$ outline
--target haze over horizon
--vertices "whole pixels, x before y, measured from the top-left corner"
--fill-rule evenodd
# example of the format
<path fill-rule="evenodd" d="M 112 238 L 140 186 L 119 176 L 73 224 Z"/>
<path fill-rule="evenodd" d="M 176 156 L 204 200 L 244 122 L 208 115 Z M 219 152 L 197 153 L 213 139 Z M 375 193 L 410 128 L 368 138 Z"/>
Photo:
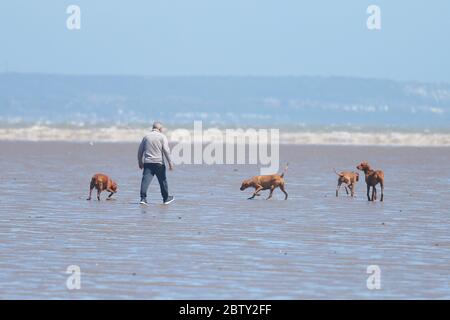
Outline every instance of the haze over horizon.
<path fill-rule="evenodd" d="M 150 79 L 163 78 L 171 78 L 175 79 L 180 78 L 230 78 L 243 79 L 247 78 L 274 79 L 286 78 L 299 79 L 304 79 L 308 78 L 315 79 L 342 79 L 370 81 L 370 80 L 379 81 L 389 81 L 397 83 L 420 83 L 427 84 L 450 85 L 450 80 L 434 81 L 406 80 L 400 80 L 382 77 L 372 77 L 336 75 L 288 75 L 250 75 L 217 74 L 209 75 L 195 74 L 177 75 L 178 74 L 169 75 L 133 74 L 84 73 L 44 72 L 21 72 L 8 70 L 6 71 L 0 71 L 0 76 L 13 75 L 34 76 L 32 75 L 43 76 L 53 76 L 76 77 L 85 77 L 89 78 L 94 77 L 108 77 L 112 78 L 116 77 L 131 78 L 146 78 Z"/>

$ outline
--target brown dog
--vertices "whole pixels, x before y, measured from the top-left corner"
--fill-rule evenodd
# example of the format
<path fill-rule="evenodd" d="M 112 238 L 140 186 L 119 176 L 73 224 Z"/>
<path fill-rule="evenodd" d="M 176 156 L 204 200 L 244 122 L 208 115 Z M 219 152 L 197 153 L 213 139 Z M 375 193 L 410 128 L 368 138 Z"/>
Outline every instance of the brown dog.
<path fill-rule="evenodd" d="M 338 197 L 338 193 L 341 186 L 344 183 L 345 190 L 348 196 L 349 193 L 347 187 L 349 188 L 351 193 L 351 197 L 354 197 L 354 191 L 356 184 L 359 180 L 359 173 L 355 172 L 353 172 L 343 171 L 339 173 L 335 170 L 334 171 L 338 176 L 338 182 L 336 190 L 336 197 Z"/>
<path fill-rule="evenodd" d="M 376 200 L 377 196 L 377 194 L 376 185 L 379 183 L 381 187 L 381 196 L 380 201 L 383 201 L 384 195 L 383 196 L 384 190 L 384 172 L 380 170 L 372 170 L 368 162 L 361 162 L 357 167 L 357 169 L 363 171 L 365 174 L 365 181 L 367 185 L 367 195 L 368 201 L 372 201 Z M 371 198 L 369 194 L 370 192 L 370 187 L 372 187 L 372 196 Z"/>
<path fill-rule="evenodd" d="M 285 190 L 285 186 L 284 175 L 288 167 L 288 163 L 281 175 L 276 174 L 270 175 L 265 175 L 255 176 L 249 179 L 243 181 L 240 190 L 242 191 L 252 186 L 255 190 L 252 196 L 247 199 L 252 199 L 256 196 L 260 196 L 259 191 L 270 189 L 270 193 L 267 200 L 271 198 L 275 188 L 279 187 L 285 195 L 285 200 L 289 197 Z"/>
<path fill-rule="evenodd" d="M 96 188 L 97 190 L 97 198 L 99 202 L 100 200 L 100 196 L 101 192 L 106 190 L 106 191 L 110 192 L 110 194 L 106 200 L 110 200 L 113 194 L 118 192 L 117 191 L 117 184 L 110 178 L 106 175 L 102 174 L 95 174 L 92 178 L 90 184 L 90 189 L 89 196 L 87 200 L 91 200 L 91 197 L 93 189 Z"/>

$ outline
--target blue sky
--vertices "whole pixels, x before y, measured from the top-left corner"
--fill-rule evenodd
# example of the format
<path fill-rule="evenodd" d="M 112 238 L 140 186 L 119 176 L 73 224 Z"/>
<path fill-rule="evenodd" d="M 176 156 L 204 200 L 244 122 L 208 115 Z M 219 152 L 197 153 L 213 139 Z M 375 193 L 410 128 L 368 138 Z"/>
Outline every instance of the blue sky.
<path fill-rule="evenodd" d="M 294 0 L 139 0 L 121 1 L 91 0 L 15 0 L 0 2 L 0 71 L 33 72 L 79 74 L 187 75 L 265 75 L 270 76 L 291 75 L 352 76 L 358 77 L 450 82 L 450 0 L 421 1 L 391 0 L 325 0 L 306 1 Z M 69 31 L 66 27 L 66 9 L 71 3 L 81 6 L 81 30 Z M 371 3 L 381 7 L 382 30 L 370 31 L 366 28 L 367 8 Z"/>

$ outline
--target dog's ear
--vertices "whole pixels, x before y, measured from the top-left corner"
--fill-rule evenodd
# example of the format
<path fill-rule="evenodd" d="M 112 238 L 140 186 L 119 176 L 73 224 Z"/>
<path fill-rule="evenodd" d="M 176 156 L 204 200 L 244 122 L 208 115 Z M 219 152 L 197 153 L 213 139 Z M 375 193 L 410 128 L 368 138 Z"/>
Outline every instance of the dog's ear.
<path fill-rule="evenodd" d="M 362 169 L 363 169 L 368 166 L 368 163 L 365 161 L 361 162 L 357 167 L 357 169 L 361 170 Z"/>

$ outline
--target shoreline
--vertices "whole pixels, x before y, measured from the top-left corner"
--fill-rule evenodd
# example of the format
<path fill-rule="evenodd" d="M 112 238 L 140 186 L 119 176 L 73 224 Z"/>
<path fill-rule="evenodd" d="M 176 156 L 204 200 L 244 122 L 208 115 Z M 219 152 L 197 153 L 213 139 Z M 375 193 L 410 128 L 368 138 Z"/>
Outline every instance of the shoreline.
<path fill-rule="evenodd" d="M 288 147 L 328 147 L 333 148 L 337 147 L 352 148 L 387 148 L 392 149 L 396 148 L 407 149 L 446 149 L 450 148 L 450 145 L 418 145 L 412 144 L 408 145 L 382 144 L 347 144 L 343 143 L 339 144 L 325 143 L 300 143 L 280 142 L 278 145 Z M 1 139 L 0 137 L 0 144 L 64 144 L 85 145 L 87 144 L 92 146 L 97 145 L 139 145 L 140 140 L 130 141 L 107 141 L 71 140 L 15 140 Z M 171 148 L 175 143 L 170 141 Z M 203 143 L 203 147 L 209 144 Z"/>
<path fill-rule="evenodd" d="M 278 140 L 280 145 L 312 145 L 335 146 L 373 146 L 396 147 L 450 147 L 450 133 L 438 133 L 416 132 L 412 133 L 396 132 L 384 132 L 380 133 L 369 132 L 330 131 L 326 132 L 300 131 L 298 132 L 279 132 L 279 138 L 274 138 L 270 135 L 272 143 Z M 48 142 L 93 143 L 139 143 L 149 130 L 133 129 L 102 128 L 92 130 L 81 129 L 77 130 L 65 129 L 38 129 L 34 128 L 20 129 L 0 129 L 0 142 Z M 175 143 L 187 135 L 187 143 L 200 143 L 207 144 L 211 142 L 207 130 L 200 136 L 188 130 L 180 129 L 167 132 L 169 142 Z M 246 131 L 242 131 L 243 138 L 248 142 L 250 136 Z M 215 141 L 219 143 L 225 143 L 225 130 L 221 139 Z"/>
<path fill-rule="evenodd" d="M 325 147 L 340 148 L 338 147 L 347 148 L 387 148 L 392 149 L 396 148 L 413 149 L 448 149 L 450 145 L 416 145 L 412 144 L 408 145 L 382 144 L 346 144 L 306 143 L 298 143 L 280 142 L 279 145 L 283 147 Z M 0 144 L 10 144 L 8 145 L 17 144 L 62 144 L 85 145 L 87 144 L 92 146 L 97 145 L 139 145 L 140 140 L 132 141 L 94 141 L 82 140 L 84 141 L 70 140 L 65 141 L 63 140 L 9 140 L 0 138 Z M 169 141 L 170 146 L 173 147 L 174 143 Z M 203 147 L 209 144 L 203 143 Z"/>

